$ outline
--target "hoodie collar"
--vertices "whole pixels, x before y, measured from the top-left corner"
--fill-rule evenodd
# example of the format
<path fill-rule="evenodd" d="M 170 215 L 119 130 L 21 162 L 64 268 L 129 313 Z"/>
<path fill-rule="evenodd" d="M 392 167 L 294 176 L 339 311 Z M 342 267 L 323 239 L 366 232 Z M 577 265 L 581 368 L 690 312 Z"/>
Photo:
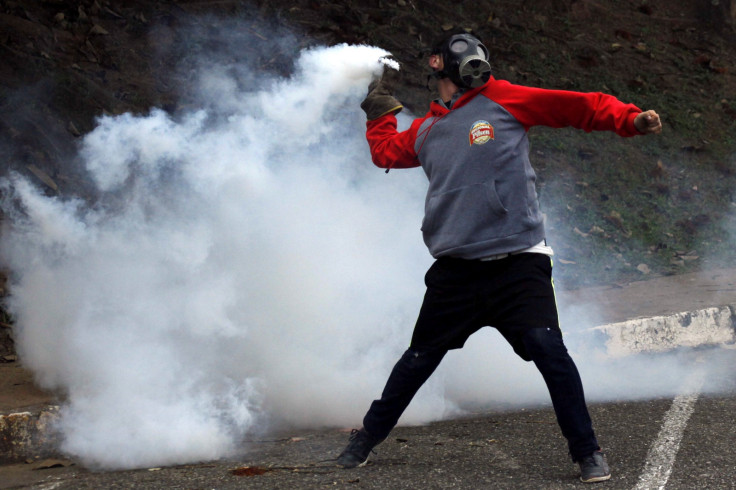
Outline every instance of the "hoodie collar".
<path fill-rule="evenodd" d="M 485 85 L 471 89 L 461 89 L 453 95 L 451 100 L 448 105 L 440 98 L 435 99 L 430 106 L 430 110 L 433 115 L 443 115 L 451 111 L 461 107 L 495 80 L 492 76 Z"/>

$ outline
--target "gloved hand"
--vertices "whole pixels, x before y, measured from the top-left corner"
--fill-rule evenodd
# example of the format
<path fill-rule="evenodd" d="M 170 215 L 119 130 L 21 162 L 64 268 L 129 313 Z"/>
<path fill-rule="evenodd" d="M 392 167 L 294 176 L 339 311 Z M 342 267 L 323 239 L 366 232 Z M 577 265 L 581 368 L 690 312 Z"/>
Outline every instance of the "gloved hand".
<path fill-rule="evenodd" d="M 400 77 L 399 71 L 384 64 L 384 70 L 382 76 L 378 79 L 370 83 L 368 94 L 361 104 L 361 107 L 366 114 L 368 120 L 373 120 L 389 113 L 398 113 L 403 109 L 403 105 L 393 96 L 393 90 Z"/>

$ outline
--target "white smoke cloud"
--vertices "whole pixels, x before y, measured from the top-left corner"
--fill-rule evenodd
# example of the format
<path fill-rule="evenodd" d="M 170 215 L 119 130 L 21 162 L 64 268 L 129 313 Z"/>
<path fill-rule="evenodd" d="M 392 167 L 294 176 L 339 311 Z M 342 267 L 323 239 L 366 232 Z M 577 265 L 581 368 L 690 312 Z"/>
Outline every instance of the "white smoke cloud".
<path fill-rule="evenodd" d="M 213 459 L 239 450 L 244 436 L 280 425 L 355 426 L 380 390 L 394 362 L 407 345 L 422 293 L 422 275 L 430 260 L 421 242 L 419 227 L 425 183 L 421 171 L 385 174 L 371 164 L 364 137 L 364 117 L 358 106 L 370 80 L 384 66 L 377 60 L 387 52 L 373 47 L 344 45 L 301 52 L 293 77 L 260 84 L 269 88 L 241 93 L 225 71 L 209 70 L 201 83 L 208 108 L 174 118 L 158 109 L 145 116 L 126 115 L 100 118 L 97 128 L 84 138 L 80 155 L 103 197 L 96 206 L 72 199 L 48 198 L 18 175 L 5 182 L 6 212 L 17 202 L 25 213 L 3 237 L 3 257 L 15 272 L 9 307 L 17 317 L 18 348 L 24 363 L 34 371 L 41 385 L 66 395 L 62 413 L 63 449 L 92 467 L 127 468 Z M 429 388 L 405 420 L 417 422 L 442 417 L 445 407 L 440 385 Z"/>
<path fill-rule="evenodd" d="M 388 53 L 375 47 L 342 45 L 301 51 L 292 77 L 259 81 L 259 89 L 245 90 L 225 71 L 210 67 L 200 79 L 204 108 L 174 118 L 163 111 L 101 118 L 96 129 L 85 137 L 80 155 L 102 195 L 100 204 L 46 197 L 18 175 L 3 183 L 7 214 L 18 204 L 24 213 L 2 237 L 3 260 L 13 269 L 11 309 L 17 320 L 17 344 L 23 363 L 34 371 L 41 385 L 65 394 L 61 423 L 64 450 L 94 468 L 133 468 L 215 459 L 242 449 L 242 438 L 281 426 L 358 426 L 372 399 L 377 398 L 394 363 L 407 346 L 423 294 L 423 274 L 432 261 L 421 241 L 420 226 L 426 182 L 422 170 L 383 172 L 372 165 L 364 137 L 364 114 L 357 108 L 372 77 L 383 69 L 379 58 Z M 452 352 L 410 407 L 401 423 L 421 423 L 455 414 L 466 405 L 548 403 L 546 388 L 533 365 L 519 360 L 497 332 L 487 329 L 475 335 L 461 352 Z"/>

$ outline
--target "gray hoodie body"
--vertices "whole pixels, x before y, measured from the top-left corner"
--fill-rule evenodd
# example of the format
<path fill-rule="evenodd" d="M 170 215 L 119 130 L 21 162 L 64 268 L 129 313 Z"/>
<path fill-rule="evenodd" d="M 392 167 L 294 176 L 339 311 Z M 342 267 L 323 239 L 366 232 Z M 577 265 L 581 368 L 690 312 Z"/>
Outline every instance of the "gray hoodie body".
<path fill-rule="evenodd" d="M 529 144 L 526 130 L 518 120 L 497 103 L 483 96 L 476 96 L 472 101 L 444 115 L 427 118 L 419 128 L 415 149 L 419 161 L 429 180 L 422 231 L 425 243 L 434 257 L 449 256 L 471 259 L 520 250 L 533 246 L 545 238 L 544 225 L 535 186 L 536 176 L 529 160 Z"/>

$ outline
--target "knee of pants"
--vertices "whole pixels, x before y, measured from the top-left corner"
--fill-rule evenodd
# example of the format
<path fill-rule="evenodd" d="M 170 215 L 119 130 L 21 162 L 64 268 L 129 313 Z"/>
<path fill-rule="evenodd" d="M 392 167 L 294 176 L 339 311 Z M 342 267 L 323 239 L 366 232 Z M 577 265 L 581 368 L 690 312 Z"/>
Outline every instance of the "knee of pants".
<path fill-rule="evenodd" d="M 434 370 L 442 359 L 445 353 L 444 351 L 424 352 L 409 348 L 402 356 L 400 363 L 407 369 L 415 371 Z"/>
<path fill-rule="evenodd" d="M 534 359 L 545 357 L 550 357 L 567 356 L 567 350 L 562 339 L 561 333 L 557 328 L 547 327 L 531 328 L 523 335 L 522 340 L 528 354 Z"/>

